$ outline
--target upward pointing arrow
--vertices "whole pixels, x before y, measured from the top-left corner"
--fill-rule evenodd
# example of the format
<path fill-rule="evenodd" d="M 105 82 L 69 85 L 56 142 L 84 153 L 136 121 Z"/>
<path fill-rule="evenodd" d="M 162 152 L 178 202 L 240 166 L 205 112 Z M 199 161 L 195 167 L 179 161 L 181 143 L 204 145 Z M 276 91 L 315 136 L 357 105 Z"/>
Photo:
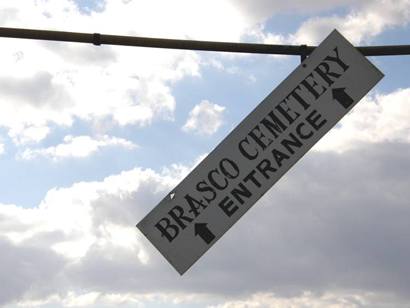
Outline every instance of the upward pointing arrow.
<path fill-rule="evenodd" d="M 215 235 L 211 232 L 207 226 L 207 223 L 195 223 L 194 230 L 195 236 L 199 235 L 205 242 L 206 244 L 210 244 L 215 238 Z"/>
<path fill-rule="evenodd" d="M 348 108 L 354 103 L 354 100 L 347 94 L 345 90 L 347 88 L 334 88 L 333 90 L 332 88 L 332 93 L 333 99 L 339 102 L 343 107 L 347 109 Z"/>

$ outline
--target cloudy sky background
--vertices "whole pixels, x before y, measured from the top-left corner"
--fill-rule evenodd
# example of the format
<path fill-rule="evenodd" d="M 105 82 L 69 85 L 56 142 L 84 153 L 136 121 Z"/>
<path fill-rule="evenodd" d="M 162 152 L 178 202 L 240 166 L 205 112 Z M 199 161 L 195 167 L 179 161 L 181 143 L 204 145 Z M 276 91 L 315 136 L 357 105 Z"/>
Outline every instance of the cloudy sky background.
<path fill-rule="evenodd" d="M 410 78 L 410 56 L 370 58 L 386 77 L 275 186 L 201 259 L 182 278 L 134 227 L 152 208 L 268 94 L 299 64 L 299 57 L 180 51 L 33 41 L 0 38 L 0 305 L 10 308 L 23 307 L 199 307 L 226 308 L 263 307 L 410 307 Z M 1 0 L 0 5 L 0 26 L 188 39 L 287 44 L 319 44 L 335 27 L 355 45 L 410 44 L 410 0 L 273 1 L 269 0 L 181 0 L 171 1 L 149 0 L 59 0 Z"/>

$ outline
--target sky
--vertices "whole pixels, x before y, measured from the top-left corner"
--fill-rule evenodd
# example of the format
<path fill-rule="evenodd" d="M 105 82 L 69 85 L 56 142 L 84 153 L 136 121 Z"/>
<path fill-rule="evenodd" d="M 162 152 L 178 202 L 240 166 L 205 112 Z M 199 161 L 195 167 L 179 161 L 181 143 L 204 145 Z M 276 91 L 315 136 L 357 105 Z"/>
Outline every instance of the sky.
<path fill-rule="evenodd" d="M 24 40 L 0 37 L 0 306 L 9 308 L 26 307 L 206 307 L 210 308 L 309 307 L 410 307 L 410 78 L 410 56 L 368 57 L 386 76 L 366 96 L 275 185 L 256 203 L 254 207 L 187 272 L 181 277 L 134 226 L 167 194 L 284 79 L 300 64 L 300 57 L 187 51 Z M 1 0 L 0 5 L 0 27 L 10 27 L 169 38 L 276 44 L 319 44 L 333 29 L 337 29 L 355 46 L 410 44 L 410 0 L 314 0 L 310 1 L 240 0 L 162 0 Z"/>

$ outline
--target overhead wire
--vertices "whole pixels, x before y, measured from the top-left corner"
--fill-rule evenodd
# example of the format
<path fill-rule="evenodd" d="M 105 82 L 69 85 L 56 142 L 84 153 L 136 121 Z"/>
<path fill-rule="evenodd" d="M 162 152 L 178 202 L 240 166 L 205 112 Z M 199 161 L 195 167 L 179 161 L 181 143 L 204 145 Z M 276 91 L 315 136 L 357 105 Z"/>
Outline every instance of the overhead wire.
<path fill-rule="evenodd" d="M 97 46 L 104 45 L 111 45 L 160 48 L 205 51 L 241 53 L 262 54 L 289 55 L 300 56 L 303 61 L 317 46 L 299 45 L 292 45 L 270 44 L 247 43 L 208 41 L 158 38 L 131 36 L 125 36 L 94 33 L 87 33 L 45 30 L 0 27 L 0 37 L 7 38 L 29 39 L 84 43 L 89 43 Z M 357 46 L 357 50 L 365 56 L 385 56 L 410 55 L 410 45 L 385 45 L 383 46 Z"/>

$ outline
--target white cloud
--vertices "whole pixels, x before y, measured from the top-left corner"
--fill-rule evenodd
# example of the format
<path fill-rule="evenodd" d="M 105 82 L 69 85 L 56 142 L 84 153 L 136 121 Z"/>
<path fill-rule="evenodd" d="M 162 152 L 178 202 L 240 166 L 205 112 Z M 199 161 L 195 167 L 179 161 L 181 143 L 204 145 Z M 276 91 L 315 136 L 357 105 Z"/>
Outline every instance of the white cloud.
<path fill-rule="evenodd" d="M 377 0 L 375 1 L 357 2 L 357 6 L 352 8 L 348 14 L 344 16 L 336 16 L 315 17 L 308 20 L 302 24 L 297 32 L 293 35 L 291 39 L 294 43 L 301 44 L 317 44 L 324 39 L 326 35 L 336 28 L 354 44 L 367 43 L 373 38 L 387 29 L 408 24 L 410 20 L 410 2 L 407 0 Z"/>
<path fill-rule="evenodd" d="M 372 293 L 359 293 L 347 294 L 327 293 L 319 295 L 306 292 L 302 295 L 293 297 L 277 297 L 271 293 L 258 293 L 254 294 L 248 298 L 241 300 L 236 300 L 228 301 L 222 304 L 209 306 L 209 308 L 259 308 L 263 307 L 270 308 L 306 307 L 317 308 L 348 308 L 371 307 L 386 308 L 391 307 L 392 303 L 397 308 L 401 307 L 403 308 L 407 306 L 407 303 L 394 301 L 394 304 L 386 298 Z"/>
<path fill-rule="evenodd" d="M 327 10 L 354 4 L 357 4 L 358 0 L 335 0 L 331 1 L 323 0 L 308 1 L 302 0 L 282 1 L 262 0 L 242 0 L 240 1 L 230 0 L 230 2 L 236 5 L 243 13 L 256 22 L 262 22 L 271 17 L 277 13 L 288 13 L 292 12 L 301 13 L 315 13 L 322 12 Z M 374 0 L 360 0 L 361 3 L 369 2 Z"/>
<path fill-rule="evenodd" d="M 410 20 L 410 2 L 407 0 L 376 0 L 372 1 L 368 0 L 356 1 L 347 0 L 333 1 L 317 1 L 313 2 L 301 1 L 291 1 L 283 2 L 260 0 L 258 1 L 242 1 L 239 5 L 240 8 L 258 23 L 248 30 L 247 34 L 254 39 L 260 42 L 268 44 L 298 44 L 318 45 L 333 29 L 337 29 L 353 44 L 368 44 L 374 38 L 386 30 L 396 27 L 404 26 L 408 24 Z M 316 11 L 324 11 L 328 9 L 335 9 L 339 7 L 345 7 L 348 11 L 346 15 L 336 14 L 309 18 L 301 24 L 296 32 L 289 34 L 271 33 L 266 31 L 262 22 L 268 18 L 273 18 L 274 14 L 289 11 L 309 12 Z"/>
<path fill-rule="evenodd" d="M 135 228 L 135 224 L 186 175 L 191 166 L 174 165 L 160 173 L 138 168 L 109 177 L 99 182 L 80 182 L 69 187 L 50 189 L 38 207 L 28 209 L 13 205 L 0 204 L 0 232 L 3 245 L 0 257 L 0 283 L 9 287 L 0 291 L 0 300 L 2 304 L 15 300 L 31 302 L 48 299 L 58 307 L 84 302 L 91 305 L 101 303 L 107 304 L 106 294 L 115 294 L 120 302 L 131 303 L 143 295 L 180 294 L 172 298 L 189 296 L 198 292 L 209 294 L 208 300 L 222 295 L 233 299 L 220 301 L 213 305 L 223 307 L 262 306 L 310 303 L 320 306 L 354 303 L 350 293 L 366 302 L 369 293 L 373 293 L 385 300 L 385 294 L 392 294 L 395 303 L 400 296 L 407 297 L 410 276 L 407 265 L 410 254 L 408 239 L 402 235 L 410 232 L 408 222 L 410 211 L 408 206 L 410 178 L 408 172 L 410 143 L 393 143 L 387 146 L 382 139 L 374 143 L 365 143 L 339 154 L 332 152 L 311 152 L 294 168 L 216 245 L 181 279 L 171 267 Z M 75 293 L 77 289 L 90 290 L 95 293 Z M 304 292 L 325 293 L 321 296 L 310 295 Z M 19 279 L 9 280 L 17 274 Z M 268 295 L 250 296 L 255 293 Z"/>
<path fill-rule="evenodd" d="M 99 182 L 85 182 L 77 183 L 70 187 L 51 189 L 37 207 L 27 209 L 14 205 L 0 204 L 0 244 L 2 252 L 0 259 L 0 283 L 2 287 L 0 294 L 0 305 L 15 300 L 30 302 L 32 307 L 46 304 L 49 298 L 58 295 L 57 301 L 64 306 L 75 305 L 81 302 L 90 302 L 96 300 L 96 292 L 84 295 L 72 293 L 79 289 L 69 287 L 77 275 L 81 276 L 93 268 L 81 269 L 95 253 L 102 252 L 101 257 L 110 263 L 126 266 L 128 271 L 134 272 L 143 265 L 147 266 L 153 262 L 151 254 L 141 240 L 141 235 L 136 232 L 135 224 L 169 189 L 177 183 L 187 170 L 170 167 L 163 175 L 150 170 L 134 169 L 115 176 L 110 176 Z M 115 295 L 116 291 L 108 293 Z M 79 267 L 80 271 L 75 270 Z"/>
<path fill-rule="evenodd" d="M 78 118 L 87 121 L 110 119 L 117 125 L 148 125 L 155 119 L 172 120 L 176 102 L 169 89 L 173 83 L 187 76 L 195 76 L 199 74 L 199 60 L 195 53 L 187 51 L 175 51 L 152 49 L 111 47 L 107 46 L 97 47 L 91 45 L 5 39 L 7 42 L 0 52 L 2 71 L 0 75 L 0 99 L 1 103 L 0 125 L 6 128 L 15 143 L 20 144 L 40 141 L 46 137 L 52 125 L 69 126 Z M 139 18 L 135 15 L 147 16 L 143 8 L 144 4 L 150 6 L 150 1 L 126 4 L 118 1 L 108 1 L 106 10 L 89 16 L 81 14 L 74 2 L 66 0 L 56 3 L 48 1 L 2 1 L 1 10 L 16 12 L 2 21 L 4 26 L 54 29 L 75 31 L 106 32 L 124 34 L 135 34 L 136 29 L 154 29 L 147 18 Z M 165 27 L 173 32 L 179 30 L 172 27 Z M 174 18 L 170 25 L 176 24 Z M 146 25 L 140 23 L 145 19 Z M 65 28 L 70 24 L 70 29 Z"/>
<path fill-rule="evenodd" d="M 410 144 L 363 144 L 340 155 L 332 152 L 311 152 L 294 168 L 216 245 L 215 245 L 182 279 L 136 229 L 135 224 L 184 177 L 191 166 L 174 166 L 160 173 L 138 168 L 109 177 L 99 182 L 80 182 L 69 187 L 51 189 L 37 207 L 29 209 L 13 205 L 0 204 L 0 282 L 3 287 L 0 293 L 0 304 L 16 301 L 32 307 L 80 305 L 117 307 L 119 303 L 129 304 L 169 295 L 165 303 L 202 293 L 204 302 L 211 301 L 215 307 L 261 307 L 312 304 L 319 306 L 350 304 L 354 307 L 363 300 L 363 306 L 374 307 L 373 303 L 386 301 L 391 298 L 391 304 L 408 300 L 409 273 L 407 264 L 410 254 L 408 238 L 410 210 L 408 206 L 410 178 L 408 173 Z M 91 290 L 83 294 L 77 290 Z"/>
<path fill-rule="evenodd" d="M 91 155 L 102 148 L 115 146 L 130 149 L 135 149 L 137 146 L 133 143 L 125 139 L 104 135 L 96 139 L 94 139 L 88 136 L 73 136 L 69 135 L 64 138 L 64 143 L 46 148 L 42 149 L 27 149 L 21 154 L 21 158 L 27 160 L 33 159 L 40 156 L 56 160 L 67 158 L 83 158 Z"/>
<path fill-rule="evenodd" d="M 15 144 L 22 145 L 32 143 L 36 143 L 42 140 L 49 134 L 50 130 L 49 126 L 24 125 L 11 127 L 9 131 L 9 135 L 12 139 Z"/>
<path fill-rule="evenodd" d="M 365 97 L 340 123 L 323 138 L 319 142 L 314 149 L 320 151 L 332 150 L 333 151 L 342 152 L 354 148 L 363 143 L 394 143 L 401 142 L 410 143 L 410 88 L 405 89 L 400 89 L 386 95 L 380 94 Z"/>
<path fill-rule="evenodd" d="M 6 39 L 8 43 L 0 50 L 0 63 L 2 67 L 0 99 L 1 103 L 0 125 L 6 128 L 15 143 L 20 144 L 40 141 L 46 137 L 53 125 L 70 127 L 77 118 L 87 121 L 111 119 L 115 125 L 148 125 L 157 119 L 172 120 L 176 103 L 171 91 L 173 83 L 189 76 L 198 76 L 200 72 L 199 55 L 194 52 L 105 46 L 97 47 L 91 45 Z M 228 1 L 207 1 L 195 2 L 182 0 L 177 3 L 158 1 L 124 1 L 106 0 L 104 8 L 84 15 L 73 1 L 65 0 L 56 2 L 48 1 L 19 1 L 3 0 L 1 5 L 0 25 L 10 27 L 50 29 L 127 35 L 237 41 L 253 24 L 246 14 Z M 212 24 L 208 19 L 212 14 Z"/>
<path fill-rule="evenodd" d="M 9 135 L 16 144 L 23 144 L 42 141 L 50 132 L 53 125 L 69 127 L 77 119 L 88 121 L 112 121 L 114 125 L 148 125 L 157 120 L 173 120 L 176 103 L 171 90 L 174 83 L 184 78 L 198 76 L 202 65 L 199 54 L 193 52 L 105 46 L 97 47 L 91 45 L 6 39 L 1 40 L 7 40 L 0 51 L 0 64 L 2 68 L 0 75 L 0 125 L 8 130 Z M 11 27 L 21 27 L 165 37 L 239 41 L 247 35 L 267 43 L 316 43 L 334 27 L 338 28 L 354 43 L 365 41 L 390 27 L 402 25 L 408 22 L 410 7 L 408 0 L 391 1 L 387 0 L 353 2 L 348 0 L 337 1 L 337 5 L 352 5 L 352 10 L 345 16 L 326 17 L 307 20 L 294 35 L 266 33 L 261 24 L 266 18 L 284 10 L 304 10 L 310 7 L 313 11 L 329 8 L 329 2 L 323 1 L 308 4 L 303 1 L 292 2 L 252 1 L 237 2 L 216 0 L 197 2 L 182 0 L 177 4 L 160 1 L 123 1 L 107 0 L 103 10 L 84 15 L 73 1 L 19 1 L 3 0 L 1 6 L 0 25 Z M 212 23 L 209 23 L 208 16 L 212 16 Z"/>
<path fill-rule="evenodd" d="M 203 100 L 192 109 L 189 114 L 189 117 L 184 125 L 182 129 L 187 132 L 192 132 L 204 135 L 211 135 L 217 132 L 223 122 L 223 114 L 225 110 L 225 107 L 210 102 L 206 100 Z"/>

